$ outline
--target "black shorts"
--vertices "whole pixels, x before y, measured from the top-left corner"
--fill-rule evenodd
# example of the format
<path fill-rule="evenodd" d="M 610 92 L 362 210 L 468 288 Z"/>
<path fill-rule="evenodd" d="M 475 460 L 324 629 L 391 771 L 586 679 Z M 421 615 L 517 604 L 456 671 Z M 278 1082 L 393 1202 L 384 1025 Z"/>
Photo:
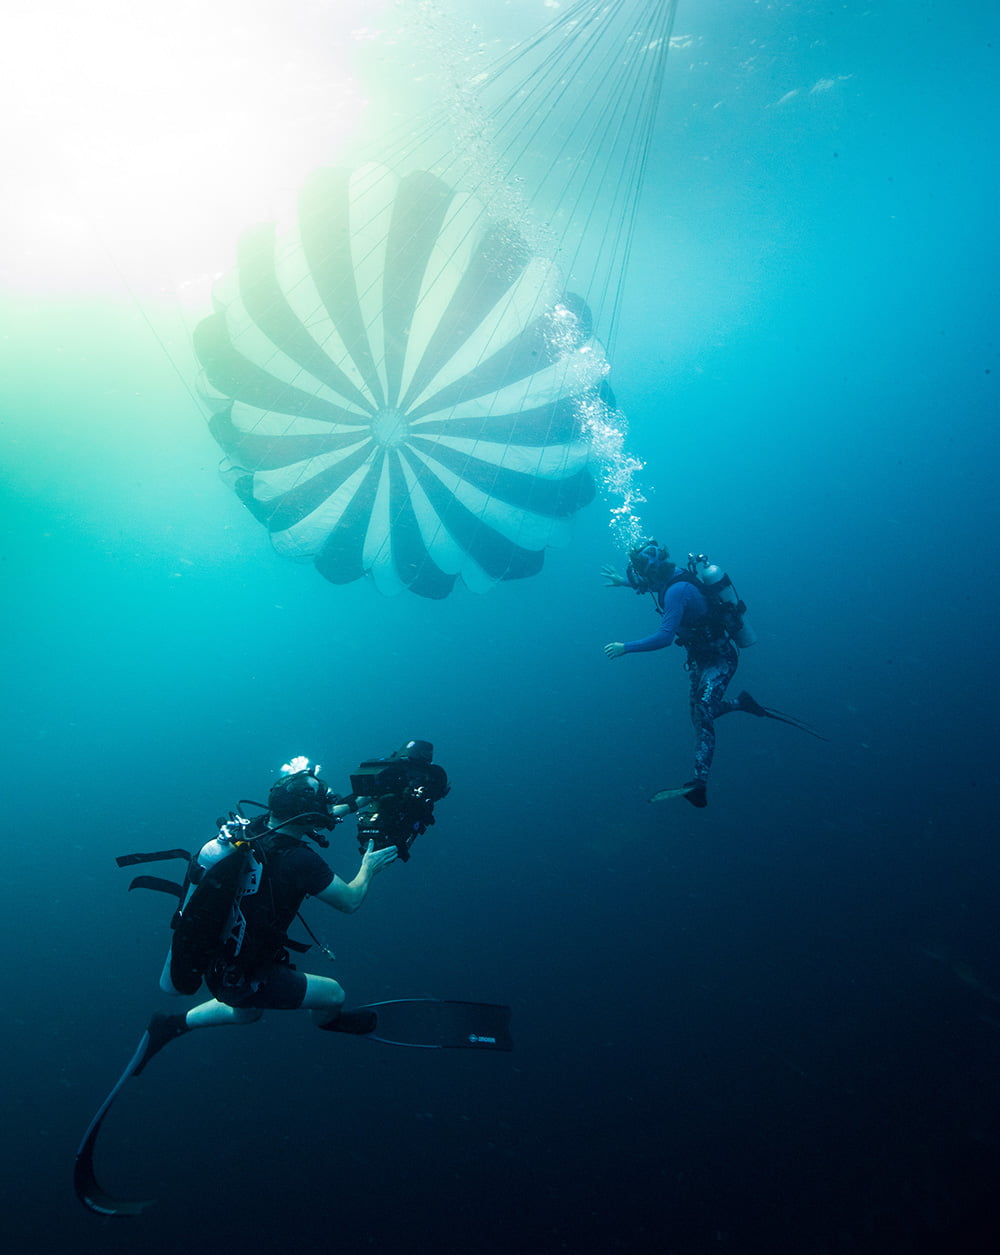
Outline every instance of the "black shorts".
<path fill-rule="evenodd" d="M 218 1001 L 235 1008 L 286 1010 L 296 1010 L 301 1007 L 307 988 L 307 977 L 291 965 L 274 962 L 262 965 L 249 973 L 239 973 L 230 967 L 215 968 L 206 975 L 206 982 L 213 995 Z"/>

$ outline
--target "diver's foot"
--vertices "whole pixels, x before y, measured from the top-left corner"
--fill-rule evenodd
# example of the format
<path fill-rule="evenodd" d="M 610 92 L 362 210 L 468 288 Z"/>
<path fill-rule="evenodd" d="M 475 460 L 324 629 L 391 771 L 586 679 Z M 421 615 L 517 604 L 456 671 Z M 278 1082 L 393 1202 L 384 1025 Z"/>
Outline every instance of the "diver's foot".
<path fill-rule="evenodd" d="M 692 805 L 698 808 L 703 808 L 707 806 L 707 781 L 698 779 L 685 783 L 683 795 Z"/>
<path fill-rule="evenodd" d="M 738 694 L 736 701 L 738 710 L 760 717 L 766 717 L 769 713 L 766 708 L 757 702 L 748 692 L 744 690 Z"/>
<path fill-rule="evenodd" d="M 325 1031 L 341 1032 L 356 1035 L 367 1035 L 374 1031 L 378 1017 L 374 1011 L 361 1009 L 340 1011 L 334 1018 L 316 1026 Z"/>
<path fill-rule="evenodd" d="M 139 1075 L 151 1059 L 169 1043 L 189 1030 L 183 1014 L 170 1014 L 154 1013 L 146 1030 L 146 1046 L 138 1064 L 132 1071 L 133 1076 Z"/>

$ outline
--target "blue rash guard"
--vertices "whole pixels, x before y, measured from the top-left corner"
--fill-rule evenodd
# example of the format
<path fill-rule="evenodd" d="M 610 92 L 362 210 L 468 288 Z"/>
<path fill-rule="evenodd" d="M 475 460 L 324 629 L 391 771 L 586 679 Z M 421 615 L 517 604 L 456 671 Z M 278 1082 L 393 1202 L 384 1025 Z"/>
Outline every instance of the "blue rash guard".
<path fill-rule="evenodd" d="M 658 630 L 646 638 L 626 643 L 624 647 L 625 654 L 663 649 L 673 643 L 678 634 L 695 627 L 706 617 L 708 610 L 707 600 L 694 584 L 687 580 L 679 580 L 667 588 L 662 601 L 662 618 Z"/>

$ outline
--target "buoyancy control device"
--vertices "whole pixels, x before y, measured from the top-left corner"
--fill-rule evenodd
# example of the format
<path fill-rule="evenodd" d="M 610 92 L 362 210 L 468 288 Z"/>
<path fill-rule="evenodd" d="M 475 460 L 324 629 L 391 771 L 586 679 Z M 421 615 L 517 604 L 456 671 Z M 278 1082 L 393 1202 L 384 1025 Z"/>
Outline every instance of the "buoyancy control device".
<path fill-rule="evenodd" d="M 209 964 L 218 957 L 237 960 L 243 948 L 247 925 L 242 909 L 243 899 L 259 891 L 264 861 L 245 831 L 250 825 L 241 818 L 232 818 L 221 826 L 218 836 L 204 846 L 196 858 L 188 892 L 172 923 L 173 933 L 171 948 L 160 977 L 160 988 L 164 993 L 188 995 L 197 993 Z"/>
<path fill-rule="evenodd" d="M 262 834 L 250 831 L 254 822 L 232 813 L 227 821 L 220 821 L 219 834 L 203 846 L 196 857 L 182 849 L 121 856 L 116 861 L 120 867 L 171 859 L 185 859 L 188 867 L 182 884 L 147 875 L 135 877 L 128 887 L 153 889 L 177 897 L 180 904 L 171 921 L 172 942 L 159 982 L 162 992 L 181 996 L 197 993 L 209 964 L 218 958 L 237 959 L 243 948 L 247 926 L 241 903 L 258 891 L 265 861 L 254 839 Z M 303 951 L 309 947 L 288 941 L 289 947 Z"/>
<path fill-rule="evenodd" d="M 746 619 L 746 605 L 739 597 L 728 574 L 703 554 L 689 554 L 688 571 L 693 576 L 709 603 L 710 613 L 718 617 L 733 642 L 742 650 L 756 643 L 757 635 Z"/>

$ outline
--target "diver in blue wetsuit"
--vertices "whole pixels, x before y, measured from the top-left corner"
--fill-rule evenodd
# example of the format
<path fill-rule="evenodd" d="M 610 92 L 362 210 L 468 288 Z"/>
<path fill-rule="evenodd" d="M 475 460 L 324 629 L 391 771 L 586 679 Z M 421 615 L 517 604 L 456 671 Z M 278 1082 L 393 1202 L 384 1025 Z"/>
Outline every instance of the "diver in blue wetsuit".
<path fill-rule="evenodd" d="M 705 595 L 712 590 L 692 570 L 676 567 L 663 547 L 651 541 L 632 551 L 625 576 L 608 566 L 601 571 L 609 587 L 630 587 L 639 593 L 651 592 L 661 617 L 660 627 L 650 636 L 626 643 L 610 642 L 603 649 L 608 658 L 662 649 L 675 642 L 687 650 L 686 668 L 690 675 L 690 713 L 695 730 L 694 777 L 679 788 L 662 790 L 649 800 L 683 797 L 696 807 L 707 806 L 707 783 L 716 745 L 715 720 L 733 711 L 778 719 L 811 732 L 797 721 L 759 705 L 745 690 L 735 698 L 726 698 L 725 693 L 736 672 L 739 654 L 734 637 L 742 639 L 746 629 L 740 614 L 732 609 L 736 598 L 728 602 L 716 596 Z"/>

